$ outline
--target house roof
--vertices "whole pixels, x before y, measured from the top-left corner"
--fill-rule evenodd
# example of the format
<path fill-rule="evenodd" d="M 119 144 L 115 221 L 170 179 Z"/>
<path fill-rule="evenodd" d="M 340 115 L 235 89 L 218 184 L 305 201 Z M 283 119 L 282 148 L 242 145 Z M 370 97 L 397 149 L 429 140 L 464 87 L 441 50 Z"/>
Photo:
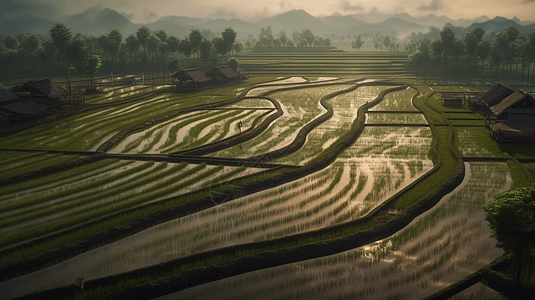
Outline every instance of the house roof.
<path fill-rule="evenodd" d="M 497 104 L 502 100 L 515 92 L 512 89 L 507 86 L 500 83 L 499 83 L 494 86 L 486 93 L 483 96 L 481 100 L 489 107 L 491 107 Z"/>
<path fill-rule="evenodd" d="M 535 140 L 535 126 L 521 123 L 513 122 L 501 122 L 490 125 L 490 130 L 496 135 L 500 135 L 502 138 L 510 140 L 523 140 L 521 141 Z"/>
<path fill-rule="evenodd" d="M 4 102 L 18 99 L 19 98 L 4 86 L 0 83 L 0 102 Z"/>
<path fill-rule="evenodd" d="M 497 116 L 500 116 L 507 109 L 519 102 L 525 99 L 534 103 L 535 105 L 535 99 L 529 94 L 524 91 L 524 90 L 521 89 L 513 93 L 503 100 L 490 108 L 493 113 Z"/>
<path fill-rule="evenodd" d="M 228 66 L 217 66 L 219 67 L 214 67 L 209 73 L 214 74 L 212 73 L 218 72 L 220 73 L 227 78 L 230 79 L 234 78 L 239 77 L 238 73 Z"/>
<path fill-rule="evenodd" d="M 460 92 L 443 92 L 441 93 L 442 99 L 455 99 L 464 98 L 465 94 L 466 93 Z"/>
<path fill-rule="evenodd" d="M 21 86 L 17 86 L 13 88 L 13 92 L 29 92 L 32 94 L 42 94 L 49 98 L 58 99 L 64 96 L 68 95 L 68 92 L 60 86 L 53 83 L 48 79 L 37 81 L 30 81 L 26 83 Z"/>
<path fill-rule="evenodd" d="M 181 81 L 187 80 L 191 80 L 194 82 L 206 82 L 210 80 L 210 78 L 203 72 L 200 69 L 197 68 L 193 69 L 188 69 L 182 70 L 174 74 L 172 77 L 175 78 L 179 79 Z"/>
<path fill-rule="evenodd" d="M 4 110 L 15 113 L 27 115 L 38 115 L 51 106 L 41 104 L 28 100 L 26 101 L 21 101 L 9 104 L 3 105 L 1 108 Z"/>
<path fill-rule="evenodd" d="M 249 73 L 244 70 L 240 68 L 236 71 L 239 75 L 249 75 L 247 74 Z"/>

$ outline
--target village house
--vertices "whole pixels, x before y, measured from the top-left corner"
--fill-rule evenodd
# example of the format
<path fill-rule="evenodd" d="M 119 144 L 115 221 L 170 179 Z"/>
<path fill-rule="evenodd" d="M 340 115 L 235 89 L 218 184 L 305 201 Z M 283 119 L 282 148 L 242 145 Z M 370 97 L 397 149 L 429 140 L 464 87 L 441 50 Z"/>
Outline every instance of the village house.
<path fill-rule="evenodd" d="M 535 142 L 535 99 L 531 95 L 520 89 L 505 98 L 491 107 L 490 108 L 495 123 L 489 126 L 491 136 L 497 140 L 502 141 L 529 142 Z"/>
<path fill-rule="evenodd" d="M 217 66 L 219 67 L 215 67 L 206 73 L 210 78 L 211 76 L 211 83 L 214 84 L 222 84 L 240 80 L 240 76 L 238 73 L 228 66 Z"/>
<path fill-rule="evenodd" d="M 204 87 L 209 83 L 210 79 L 207 75 L 198 68 L 190 69 L 181 70 L 176 73 L 172 76 L 175 86 L 181 90 L 193 90 Z"/>

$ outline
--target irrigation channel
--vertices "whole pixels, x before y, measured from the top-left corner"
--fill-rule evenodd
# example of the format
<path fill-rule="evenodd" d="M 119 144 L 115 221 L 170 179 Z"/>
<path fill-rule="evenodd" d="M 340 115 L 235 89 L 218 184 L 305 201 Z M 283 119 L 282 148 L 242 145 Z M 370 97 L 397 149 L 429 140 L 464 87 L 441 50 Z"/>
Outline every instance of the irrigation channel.
<path fill-rule="evenodd" d="M 349 80 L 327 77 L 314 81 L 293 77 L 230 91 L 235 97 L 192 104 L 194 100 L 180 99 L 169 104 L 173 109 L 162 110 L 162 99 L 171 99 L 170 92 L 164 89 L 122 100 L 98 104 L 81 117 L 85 122 L 70 121 L 80 133 L 100 127 L 97 123 L 144 109 L 156 112 L 140 123 L 106 132 L 87 143 L 87 149 L 74 150 L 53 133 L 56 144 L 47 142 L 47 130 L 37 130 L 34 139 L 47 148 L 39 148 L 19 139 L 11 143 L 18 146 L 0 151 L 11 155 L 14 166 L 31 156 L 37 165 L 55 155 L 70 155 L 68 161 L 42 169 L 28 167 L 26 172 L 1 179 L 1 214 L 0 231 L 5 238 L 1 246 L 0 255 L 5 257 L 88 228 L 124 217 L 124 223 L 90 232 L 72 243 L 1 264 L 0 271 L 9 277 L 0 283 L 0 300 L 37 292 L 36 297 L 51 298 L 75 295 L 74 279 L 83 276 L 87 292 L 102 285 L 117 284 L 141 276 L 153 276 L 162 280 L 109 294 L 110 298 L 151 297 L 182 291 L 168 297 L 181 299 L 198 298 L 324 297 L 413 298 L 428 295 L 464 277 L 498 256 L 479 208 L 495 193 L 507 188 L 510 183 L 506 163 L 463 163 L 459 156 L 452 176 L 415 204 L 400 210 L 395 203 L 422 181 L 440 171 L 441 160 L 431 154 L 437 131 L 412 101 L 422 95 L 415 88 L 389 81 Z M 176 268 L 214 257 L 232 257 L 241 251 L 252 254 L 200 269 L 187 269 L 173 276 Z M 294 245 L 287 248 L 268 249 L 274 245 Z M 247 285 L 235 295 L 233 288 Z"/>

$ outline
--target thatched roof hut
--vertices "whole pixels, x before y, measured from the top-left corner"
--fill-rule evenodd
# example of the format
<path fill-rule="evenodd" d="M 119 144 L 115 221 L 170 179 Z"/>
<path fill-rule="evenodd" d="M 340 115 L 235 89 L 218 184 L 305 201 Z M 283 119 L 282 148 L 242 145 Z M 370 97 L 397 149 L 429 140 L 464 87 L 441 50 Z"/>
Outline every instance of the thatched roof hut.
<path fill-rule="evenodd" d="M 520 89 L 507 97 L 497 104 L 491 107 L 490 109 L 494 115 L 500 119 L 509 121 L 516 122 L 531 124 L 535 125 L 535 99 L 531 95 Z"/>
<path fill-rule="evenodd" d="M 175 82 L 180 87 L 185 87 L 190 88 L 188 87 L 196 88 L 204 86 L 211 80 L 204 72 L 197 68 L 192 69 L 187 69 L 181 70 L 174 74 L 172 77 Z"/>
<path fill-rule="evenodd" d="M 249 77 L 249 73 L 244 70 L 240 68 L 239 67 L 237 71 L 236 71 L 240 77 L 240 79 L 245 79 Z"/>
<path fill-rule="evenodd" d="M 530 125 L 525 123 L 513 122 L 509 122 L 505 121 L 490 125 L 489 129 L 492 137 L 499 141 L 505 142 L 509 141 L 520 142 L 535 142 L 535 125 Z"/>
<path fill-rule="evenodd" d="M 211 77 L 213 82 L 216 83 L 224 83 L 237 80 L 240 79 L 240 75 L 238 73 L 228 66 L 217 66 L 219 67 L 214 67 L 214 68 L 207 72 L 207 75 Z"/>
<path fill-rule="evenodd" d="M 514 90 L 513 90 L 509 87 L 500 83 L 498 83 L 490 89 L 487 93 L 485 93 L 481 99 L 484 102 L 487 107 L 491 107 L 497 104 L 510 95 L 514 93 Z"/>
<path fill-rule="evenodd" d="M 17 86 L 13 87 L 12 92 L 19 95 L 19 99 L 21 97 L 28 99 L 29 98 L 35 101 L 39 102 L 43 104 L 51 104 L 56 102 L 63 97 L 68 96 L 68 92 L 60 86 L 53 83 L 48 79 L 37 81 L 30 81 L 26 83 L 21 86 Z"/>
<path fill-rule="evenodd" d="M 4 103 L 16 100 L 20 99 L 17 96 L 0 83 L 0 103 Z"/>

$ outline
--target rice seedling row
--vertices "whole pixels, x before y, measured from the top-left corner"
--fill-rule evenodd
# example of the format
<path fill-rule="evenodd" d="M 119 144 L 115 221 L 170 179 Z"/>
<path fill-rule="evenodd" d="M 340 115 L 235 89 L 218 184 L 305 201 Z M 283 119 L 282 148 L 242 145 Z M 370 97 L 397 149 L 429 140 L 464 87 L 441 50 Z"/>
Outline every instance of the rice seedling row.
<path fill-rule="evenodd" d="M 359 107 L 375 98 L 380 92 L 389 87 L 362 86 L 351 92 L 339 95 L 331 99 L 327 100 L 327 104 L 333 108 L 333 114 L 332 118 L 321 124 L 316 128 L 310 132 L 305 143 L 301 149 L 290 155 L 276 161 L 280 163 L 289 163 L 302 165 L 313 159 L 327 149 L 333 143 L 343 136 L 349 129 L 357 116 L 357 112 Z"/>
<path fill-rule="evenodd" d="M 223 139 L 229 134 L 237 133 L 238 130 L 236 125 L 238 121 L 244 119 L 245 129 L 252 122 L 250 118 L 257 118 L 265 111 L 251 110 L 241 110 L 219 111 L 212 111 L 196 112 L 158 125 L 138 133 L 132 134 L 119 143 L 111 151 L 113 152 L 132 153 L 144 153 L 148 152 L 167 153 L 176 151 L 182 149 L 195 147 L 210 142 L 214 142 Z"/>
<path fill-rule="evenodd" d="M 280 102 L 284 115 L 275 122 L 271 124 L 269 128 L 253 139 L 239 145 L 212 154 L 218 157 L 235 157 L 242 158 L 251 157 L 283 147 L 291 143 L 301 128 L 319 115 L 323 113 L 323 108 L 319 103 L 320 99 L 324 96 L 342 89 L 347 86 L 327 86 L 323 87 L 312 87 L 308 89 L 302 89 L 276 92 L 268 96 Z"/>
<path fill-rule="evenodd" d="M 41 206 L 32 206 L 24 209 L 14 210 L 2 220 L 1 230 L 7 234 L 2 241 L 4 245 L 38 236 L 44 232 L 51 232 L 58 229 L 67 227 L 85 220 L 89 220 L 96 215 L 108 214 L 115 211 L 140 204 L 158 200 L 164 197 L 174 196 L 197 189 L 212 176 L 224 171 L 223 166 L 215 167 L 206 167 L 202 164 L 192 168 L 185 168 L 185 163 L 170 167 L 165 171 L 166 163 L 159 163 L 149 162 L 139 165 L 137 169 L 128 170 L 122 174 L 118 174 L 120 178 L 106 184 L 101 184 L 109 179 L 106 178 L 94 184 L 89 184 L 86 190 L 84 186 L 72 188 L 76 191 L 69 190 L 60 192 L 58 196 L 50 194 L 39 199 L 29 199 L 29 203 L 43 202 Z M 181 169 L 185 170 L 181 172 L 176 172 Z M 201 172 L 205 168 L 209 170 Z M 128 174 L 134 174 L 128 178 Z M 40 208 L 36 212 L 35 208 Z M 240 174 L 236 173 L 233 177 Z"/>
<path fill-rule="evenodd" d="M 156 226 L 126 239 L 94 250 L 104 254 L 113 251 L 114 255 L 104 256 L 89 252 L 65 262 L 59 265 L 71 265 L 70 270 L 77 270 L 79 262 L 86 261 L 86 255 L 104 258 L 101 263 L 93 263 L 92 271 L 84 272 L 85 276 L 102 276 L 164 261 L 198 252 L 234 244 L 274 238 L 342 222 L 352 217 L 359 216 L 373 208 L 400 186 L 393 183 L 401 180 L 410 182 L 408 167 L 405 162 L 398 162 L 402 167 L 389 164 L 381 164 L 377 161 L 378 165 L 338 163 L 319 173 L 289 184 L 242 198 L 231 203 L 219 206 Z M 374 189 L 379 190 L 373 197 L 366 196 Z M 147 254 L 141 259 L 138 254 L 139 250 Z M 373 184 L 377 180 L 381 180 L 380 184 Z M 67 272 L 63 269 L 55 272 Z"/>
<path fill-rule="evenodd" d="M 166 296 L 166 299 L 197 299 L 202 298 L 225 299 L 261 299 L 275 296 L 287 299 L 298 299 L 320 295 L 325 298 L 402 299 L 423 298 L 477 270 L 501 254 L 500 250 L 494 249 L 493 245 L 495 241 L 487 239 L 490 231 L 484 220 L 484 215 L 480 208 L 495 194 L 508 188 L 510 182 L 507 178 L 507 166 L 503 163 L 494 163 L 490 165 L 473 162 L 470 166 L 471 171 L 462 186 L 446 197 L 435 208 L 414 220 L 411 224 L 390 238 L 379 242 L 335 255 L 253 272 L 206 284 Z"/>
<path fill-rule="evenodd" d="M 393 92 L 387 94 L 379 104 L 375 106 L 369 110 L 376 111 L 418 111 L 413 105 L 411 100 L 413 96 L 417 94 L 413 89 L 407 88 L 406 90 Z"/>
<path fill-rule="evenodd" d="M 12 157 L 9 160 L 1 164 L 2 172 L 0 175 L 0 179 L 2 179 L 26 173 L 66 162 L 77 158 L 81 156 L 75 155 L 47 154 L 45 153 L 25 153 L 22 155 L 18 154 L 18 155 L 11 151 L 7 152 L 0 152 L 1 157 Z"/>
<path fill-rule="evenodd" d="M 356 158 L 363 157 L 393 159 L 410 159 L 424 160 L 428 159 L 428 153 L 430 149 L 432 138 L 431 129 L 422 127 L 365 127 L 361 135 L 353 145 L 340 154 L 339 158 Z"/>
<path fill-rule="evenodd" d="M 428 124 L 427 121 L 422 114 L 406 114 L 398 113 L 394 114 L 390 113 L 366 113 L 366 124 Z"/>
<path fill-rule="evenodd" d="M 99 145 L 104 137 L 108 137 L 127 127 L 144 122 L 180 109 L 198 105 L 199 96 L 210 93 L 225 92 L 229 95 L 216 99 L 207 99 L 208 103 L 211 103 L 236 98 L 236 90 L 265 80 L 265 78 L 252 78 L 247 82 L 237 86 L 223 88 L 189 94 L 166 93 L 154 96 L 140 103 L 132 103 L 104 109 L 103 113 L 88 112 L 68 118 L 45 124 L 26 130 L 20 134 L 8 136 L 0 139 L 3 147 L 20 148 L 41 149 L 45 147 L 51 149 L 74 150 L 87 150 Z"/>
<path fill-rule="evenodd" d="M 31 181 L 8 186 L 2 188 L 3 193 L 0 197 L 0 207 L 5 208 L 1 205 L 7 205 L 18 200 L 21 197 L 39 193 L 40 194 L 45 194 L 50 192 L 54 192 L 55 189 L 63 189 L 69 187 L 69 184 L 79 181 L 88 181 L 94 176 L 103 176 L 109 172 L 116 172 L 126 164 L 132 163 L 134 161 L 126 161 L 116 164 L 117 160 L 103 160 L 88 165 L 76 167 L 70 172 L 63 172 L 48 176 L 39 179 L 39 185 L 35 185 L 35 181 Z"/>
<path fill-rule="evenodd" d="M 504 155 L 499 147 L 491 138 L 487 128 L 483 127 L 454 127 L 454 139 L 453 144 L 456 150 L 461 156 L 474 157 L 504 157 Z"/>

